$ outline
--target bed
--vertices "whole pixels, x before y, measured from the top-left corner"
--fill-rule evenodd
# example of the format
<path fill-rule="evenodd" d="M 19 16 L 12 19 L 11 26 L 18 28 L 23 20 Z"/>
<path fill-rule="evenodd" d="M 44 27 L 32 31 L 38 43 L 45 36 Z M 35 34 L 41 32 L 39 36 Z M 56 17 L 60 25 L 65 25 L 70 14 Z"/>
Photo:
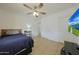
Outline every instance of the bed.
<path fill-rule="evenodd" d="M 8 35 L 4 35 L 1 37 L 0 38 L 0 55 L 26 55 L 32 52 L 32 48 L 34 43 L 32 37 L 25 35 L 20 32 L 20 33 Z M 5 33 L 7 31 L 6 29 Z M 11 30 L 13 31 L 12 28 Z M 17 31 L 19 31 L 18 29 Z M 10 30 L 10 29 L 9 28 L 9 30 Z M 14 30 L 15 30 L 15 29 L 14 28 Z"/>

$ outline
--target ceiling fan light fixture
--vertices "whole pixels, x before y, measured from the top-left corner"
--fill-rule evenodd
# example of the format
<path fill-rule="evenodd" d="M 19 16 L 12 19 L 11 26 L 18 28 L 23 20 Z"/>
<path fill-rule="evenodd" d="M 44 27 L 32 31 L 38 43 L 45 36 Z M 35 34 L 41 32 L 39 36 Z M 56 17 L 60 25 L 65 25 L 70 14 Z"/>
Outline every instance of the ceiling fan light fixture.
<path fill-rule="evenodd" d="M 38 17 L 39 14 L 37 12 L 33 12 L 33 16 Z"/>
<path fill-rule="evenodd" d="M 33 7 L 33 8 L 27 5 L 28 4 L 23 4 L 24 6 L 33 11 L 28 13 L 28 14 L 32 14 L 34 17 L 38 17 L 40 15 L 45 15 L 47 13 L 42 11 L 39 9 L 43 8 L 44 4 L 42 3 L 41 3 L 38 5 Z"/>

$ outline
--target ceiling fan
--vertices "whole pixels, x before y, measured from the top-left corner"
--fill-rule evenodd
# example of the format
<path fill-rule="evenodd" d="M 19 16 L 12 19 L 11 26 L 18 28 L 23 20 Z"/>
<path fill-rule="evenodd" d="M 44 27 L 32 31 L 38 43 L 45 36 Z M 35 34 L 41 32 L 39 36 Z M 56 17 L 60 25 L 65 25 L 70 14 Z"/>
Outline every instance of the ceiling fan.
<path fill-rule="evenodd" d="M 38 17 L 40 14 L 45 15 L 47 13 L 45 12 L 40 10 L 44 5 L 45 4 L 41 3 L 38 5 L 33 7 L 33 8 L 25 4 L 22 5 L 24 6 L 31 10 L 33 12 L 29 12 L 26 14 L 32 14 L 36 17 Z"/>

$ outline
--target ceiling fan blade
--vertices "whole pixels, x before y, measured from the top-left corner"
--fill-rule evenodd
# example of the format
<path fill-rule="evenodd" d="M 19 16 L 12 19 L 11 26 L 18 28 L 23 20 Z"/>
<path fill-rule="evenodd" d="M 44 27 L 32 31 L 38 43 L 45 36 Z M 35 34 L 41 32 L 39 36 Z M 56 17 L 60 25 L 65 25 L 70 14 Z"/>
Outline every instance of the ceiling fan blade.
<path fill-rule="evenodd" d="M 26 14 L 28 14 L 29 15 L 33 13 L 31 12 L 30 12 Z"/>
<path fill-rule="evenodd" d="M 34 6 L 34 10 L 37 9 L 37 6 Z"/>
<path fill-rule="evenodd" d="M 38 8 L 42 8 L 43 7 L 43 3 L 40 3 L 38 7 Z"/>
<path fill-rule="evenodd" d="M 41 14 L 46 15 L 46 12 L 38 12 Z"/>
<path fill-rule="evenodd" d="M 29 6 L 25 4 L 23 4 L 24 6 L 32 10 L 32 9 L 34 9 Z"/>

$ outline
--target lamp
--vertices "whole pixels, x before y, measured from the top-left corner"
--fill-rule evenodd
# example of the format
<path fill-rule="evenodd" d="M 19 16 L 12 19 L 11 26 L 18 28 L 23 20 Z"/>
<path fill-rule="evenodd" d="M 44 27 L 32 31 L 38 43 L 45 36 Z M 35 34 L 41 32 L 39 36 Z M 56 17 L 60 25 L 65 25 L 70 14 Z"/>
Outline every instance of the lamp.
<path fill-rule="evenodd" d="M 26 27 L 27 25 L 27 31 L 31 31 L 31 25 L 27 24 Z"/>

